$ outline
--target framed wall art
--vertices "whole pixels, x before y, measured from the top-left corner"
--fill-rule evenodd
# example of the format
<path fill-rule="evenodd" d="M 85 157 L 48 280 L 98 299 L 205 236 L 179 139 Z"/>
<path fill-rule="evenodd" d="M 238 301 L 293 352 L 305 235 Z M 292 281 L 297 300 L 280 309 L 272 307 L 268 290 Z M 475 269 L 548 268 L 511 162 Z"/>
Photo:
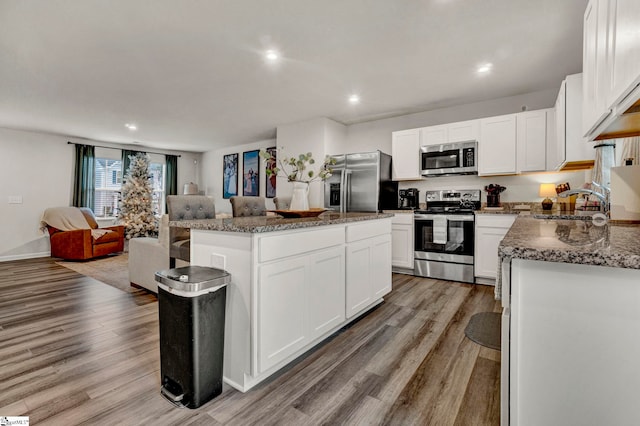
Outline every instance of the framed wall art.
<path fill-rule="evenodd" d="M 237 185 L 238 187 L 238 158 L 239 154 L 236 153 L 224 155 L 223 160 L 223 198 L 227 199 L 238 194 Z"/>
<path fill-rule="evenodd" d="M 265 194 L 266 198 L 274 198 L 276 195 L 276 177 L 275 173 L 270 176 L 265 172 Z M 272 170 L 276 168 L 277 160 L 277 147 L 272 147 L 265 150 L 271 155 L 271 159 L 266 162 L 265 167 L 266 170 Z"/>
<path fill-rule="evenodd" d="M 243 196 L 259 196 L 259 150 L 243 152 Z"/>

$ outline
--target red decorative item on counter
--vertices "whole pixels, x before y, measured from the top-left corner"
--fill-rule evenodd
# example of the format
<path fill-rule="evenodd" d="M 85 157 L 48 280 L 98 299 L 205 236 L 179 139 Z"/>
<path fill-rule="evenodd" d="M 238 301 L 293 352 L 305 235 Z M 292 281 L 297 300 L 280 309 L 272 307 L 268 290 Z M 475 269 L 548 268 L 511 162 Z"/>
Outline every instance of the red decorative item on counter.
<path fill-rule="evenodd" d="M 490 184 L 484 188 L 487 193 L 487 207 L 500 207 L 500 193 L 507 189 L 507 188 L 498 184 Z"/>

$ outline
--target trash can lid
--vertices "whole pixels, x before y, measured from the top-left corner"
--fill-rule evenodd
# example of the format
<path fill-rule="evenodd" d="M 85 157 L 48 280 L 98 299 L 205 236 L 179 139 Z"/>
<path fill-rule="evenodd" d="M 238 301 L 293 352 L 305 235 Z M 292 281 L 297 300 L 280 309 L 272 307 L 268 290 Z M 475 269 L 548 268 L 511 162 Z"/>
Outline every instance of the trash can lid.
<path fill-rule="evenodd" d="M 185 292 L 200 292 L 210 288 L 223 286 L 231 282 L 231 275 L 224 270 L 210 267 L 193 266 L 183 267 L 159 271 L 155 273 L 155 280 L 173 289 Z"/>

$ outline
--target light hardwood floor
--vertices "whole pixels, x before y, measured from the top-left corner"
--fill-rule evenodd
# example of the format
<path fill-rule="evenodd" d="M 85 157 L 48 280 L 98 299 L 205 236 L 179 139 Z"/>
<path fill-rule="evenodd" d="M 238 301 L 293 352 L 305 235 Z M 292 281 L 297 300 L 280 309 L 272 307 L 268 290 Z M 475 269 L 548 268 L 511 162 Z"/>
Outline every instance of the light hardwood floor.
<path fill-rule="evenodd" d="M 474 312 L 499 311 L 499 305 L 493 298 L 493 288 L 401 275 L 393 275 L 393 290 L 382 305 L 296 362 L 282 373 L 244 394 L 226 387 L 222 395 L 196 410 L 175 408 L 159 395 L 160 382 L 157 303 L 155 296 L 142 290 L 126 293 L 58 265 L 48 258 L 0 263 L 0 416 L 29 415 L 31 424 L 259 425 L 372 424 L 399 425 L 499 425 L 499 352 L 479 346 L 464 336 L 464 329 Z"/>

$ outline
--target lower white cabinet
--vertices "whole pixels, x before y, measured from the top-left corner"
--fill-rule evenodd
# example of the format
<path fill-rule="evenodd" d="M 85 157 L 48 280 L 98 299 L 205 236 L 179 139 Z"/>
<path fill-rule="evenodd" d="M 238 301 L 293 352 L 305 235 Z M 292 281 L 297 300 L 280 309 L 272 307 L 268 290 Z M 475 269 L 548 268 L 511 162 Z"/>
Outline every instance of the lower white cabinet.
<path fill-rule="evenodd" d="M 481 214 L 476 215 L 475 230 L 474 276 L 496 280 L 498 264 L 498 248 L 499 244 L 504 237 L 515 220 L 518 215 L 500 214 Z"/>
<path fill-rule="evenodd" d="M 392 219 L 392 241 L 391 246 L 392 250 L 391 261 L 392 267 L 402 269 L 402 268 L 413 269 L 414 255 L 414 216 L 412 212 L 410 213 L 397 213 Z"/>
<path fill-rule="evenodd" d="M 391 237 L 389 233 L 384 233 L 384 228 L 372 222 L 363 224 L 349 225 L 347 232 L 346 260 L 347 264 L 346 275 L 346 317 L 350 318 L 361 312 L 373 302 L 391 291 L 391 264 L 389 260 L 391 256 Z"/>
<path fill-rule="evenodd" d="M 515 426 L 536 425 L 640 425 L 640 411 L 637 407 L 637 392 L 640 381 L 640 344 L 638 340 L 638 325 L 640 321 L 640 270 L 579 264 L 513 259 L 503 281 L 508 299 L 503 298 L 504 311 L 502 324 L 504 328 L 501 356 L 501 424 Z"/>
<path fill-rule="evenodd" d="M 241 232 L 191 229 L 191 265 L 225 268 L 233 279 L 227 288 L 224 359 L 224 382 L 244 393 L 270 376 L 381 301 L 383 296 L 391 290 L 391 217 L 386 217 L 359 221 L 356 214 L 356 220 L 306 228 L 260 232 Z"/>
<path fill-rule="evenodd" d="M 327 332 L 345 320 L 345 293 L 344 289 L 345 279 L 345 255 L 343 246 L 338 246 L 297 257 L 289 258 L 263 265 L 259 267 L 258 306 L 258 332 L 259 372 L 265 371 L 294 353 L 316 338 Z"/>

